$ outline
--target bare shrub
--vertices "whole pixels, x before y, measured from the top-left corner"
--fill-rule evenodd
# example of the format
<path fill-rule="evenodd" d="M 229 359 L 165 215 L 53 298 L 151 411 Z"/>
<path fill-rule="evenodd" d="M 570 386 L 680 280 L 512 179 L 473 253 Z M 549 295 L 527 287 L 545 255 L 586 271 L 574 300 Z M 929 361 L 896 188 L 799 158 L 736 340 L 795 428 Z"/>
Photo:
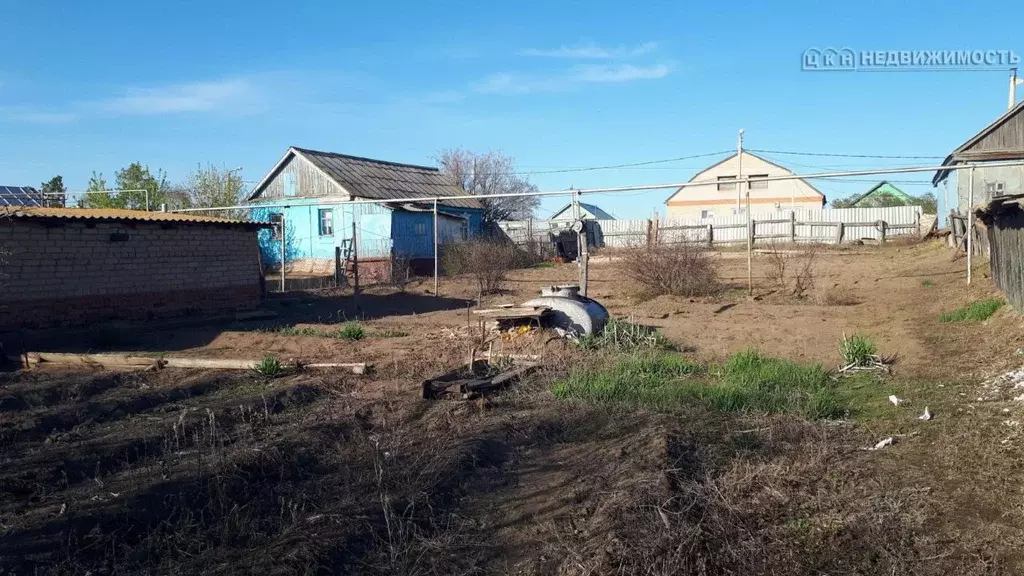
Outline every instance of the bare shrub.
<path fill-rule="evenodd" d="M 802 260 L 798 265 L 793 280 L 793 294 L 799 298 L 805 297 L 809 292 L 813 290 L 815 283 L 815 263 L 817 252 L 817 246 L 810 245 L 803 251 Z"/>
<path fill-rule="evenodd" d="M 406 287 L 412 278 L 411 263 L 410 259 L 407 255 L 397 253 L 392 256 L 391 263 L 391 272 L 390 276 L 391 284 L 401 292 L 405 292 Z"/>
<path fill-rule="evenodd" d="M 766 257 L 767 270 L 765 276 L 777 289 L 791 294 L 799 298 L 803 298 L 811 292 L 815 285 L 815 271 L 818 248 L 815 244 L 804 245 L 800 250 L 783 248 L 772 242 L 769 247 Z"/>
<path fill-rule="evenodd" d="M 669 295 L 690 297 L 713 295 L 721 289 L 717 268 L 709 250 L 696 243 L 684 241 L 671 244 L 640 244 L 624 249 L 618 263 L 618 267 L 623 275 L 641 285 L 645 296 Z"/>
<path fill-rule="evenodd" d="M 485 239 L 468 242 L 444 245 L 441 255 L 441 265 L 446 275 L 455 275 L 468 274 L 475 279 L 480 296 L 500 292 L 504 287 L 509 271 L 524 264 L 532 259 L 512 243 L 498 240 Z"/>

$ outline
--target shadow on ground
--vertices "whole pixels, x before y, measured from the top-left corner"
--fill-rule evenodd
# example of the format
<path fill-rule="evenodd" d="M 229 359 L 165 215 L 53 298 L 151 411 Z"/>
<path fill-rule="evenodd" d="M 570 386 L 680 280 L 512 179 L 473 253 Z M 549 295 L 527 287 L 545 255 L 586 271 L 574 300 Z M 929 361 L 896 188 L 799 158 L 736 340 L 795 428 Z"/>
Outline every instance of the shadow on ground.
<path fill-rule="evenodd" d="M 16 356 L 26 351 L 38 350 L 83 353 L 111 350 L 141 352 L 161 352 L 191 349 L 208 345 L 224 331 L 269 330 L 301 323 L 334 323 L 352 320 L 372 320 L 392 316 L 402 316 L 468 308 L 473 300 L 404 292 L 388 294 L 361 294 L 357 296 L 325 290 L 317 292 L 301 292 L 270 296 L 263 301 L 262 308 L 274 312 L 276 316 L 239 321 L 234 314 L 195 314 L 160 320 L 111 322 L 82 327 L 66 327 L 8 333 L 0 333 L 0 355 Z M 7 368 L 18 366 L 8 363 Z"/>

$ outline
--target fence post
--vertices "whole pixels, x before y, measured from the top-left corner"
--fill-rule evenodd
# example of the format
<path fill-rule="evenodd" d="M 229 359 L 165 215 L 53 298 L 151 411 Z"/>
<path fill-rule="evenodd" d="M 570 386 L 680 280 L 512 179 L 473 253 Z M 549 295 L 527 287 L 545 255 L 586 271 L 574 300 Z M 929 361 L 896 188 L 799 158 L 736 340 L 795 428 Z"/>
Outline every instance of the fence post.
<path fill-rule="evenodd" d="M 652 219 L 645 219 L 645 238 L 647 246 L 652 246 Z"/>
<path fill-rule="evenodd" d="M 714 239 L 713 224 L 709 223 L 707 226 L 707 247 L 712 250 Z"/>
<path fill-rule="evenodd" d="M 280 272 L 280 292 L 284 294 L 286 287 L 286 219 L 283 211 L 280 223 L 280 233 L 281 237 L 280 250 L 281 261 Z"/>
<path fill-rule="evenodd" d="M 886 244 L 886 231 L 887 223 L 883 220 L 879 220 L 876 224 L 880 231 L 880 244 Z"/>
<path fill-rule="evenodd" d="M 836 225 L 835 240 L 835 245 L 840 245 L 842 241 L 844 234 L 844 223 L 839 221 Z"/>
<path fill-rule="evenodd" d="M 651 234 L 652 240 L 652 244 L 656 245 L 659 244 L 659 221 L 655 218 L 652 222 L 652 230 Z"/>
<path fill-rule="evenodd" d="M 357 235 L 357 227 L 353 217 L 352 230 L 352 251 L 353 273 L 354 295 L 354 299 L 358 297 L 360 287 L 359 280 L 358 248 Z M 356 305 L 358 310 L 358 302 Z"/>
<path fill-rule="evenodd" d="M 790 235 L 791 244 L 796 244 L 796 217 L 795 212 L 791 210 Z"/>
<path fill-rule="evenodd" d="M 336 288 L 341 285 L 342 266 L 341 259 L 341 246 L 335 246 L 335 263 L 334 280 Z"/>

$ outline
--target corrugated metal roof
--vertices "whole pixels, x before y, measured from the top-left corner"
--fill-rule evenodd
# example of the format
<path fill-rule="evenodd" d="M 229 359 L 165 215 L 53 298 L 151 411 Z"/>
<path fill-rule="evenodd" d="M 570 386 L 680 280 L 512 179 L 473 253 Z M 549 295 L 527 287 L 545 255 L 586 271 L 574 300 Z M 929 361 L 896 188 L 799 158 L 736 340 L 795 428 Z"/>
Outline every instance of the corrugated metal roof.
<path fill-rule="evenodd" d="M 43 197 L 41 193 L 35 189 L 31 187 L 0 186 L 0 207 L 5 206 L 43 206 Z"/>
<path fill-rule="evenodd" d="M 429 198 L 451 196 L 464 196 L 468 193 L 455 183 L 453 179 L 436 168 L 390 162 L 340 154 L 293 147 L 293 149 L 345 189 L 353 196 L 359 198 L 383 200 L 417 198 Z M 440 204 L 451 207 L 482 209 L 482 205 L 475 199 L 454 199 L 450 200 L 439 200 Z"/>
<path fill-rule="evenodd" d="M 151 212 L 138 210 L 118 209 L 53 208 L 39 207 L 0 207 L 0 218 L 55 219 L 78 220 L 117 220 L 143 222 L 178 223 L 206 223 L 257 226 L 269 226 L 264 223 L 180 213 Z"/>

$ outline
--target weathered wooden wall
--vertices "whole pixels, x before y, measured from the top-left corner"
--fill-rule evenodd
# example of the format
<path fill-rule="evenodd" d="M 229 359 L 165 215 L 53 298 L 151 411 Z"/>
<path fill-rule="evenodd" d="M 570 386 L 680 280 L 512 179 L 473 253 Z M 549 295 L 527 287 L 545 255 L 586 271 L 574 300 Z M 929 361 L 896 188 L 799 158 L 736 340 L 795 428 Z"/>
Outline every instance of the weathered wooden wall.
<path fill-rule="evenodd" d="M 990 265 L 992 277 L 996 284 L 1006 295 L 1009 301 L 1017 311 L 1024 311 L 1024 212 L 1018 204 L 1005 206 L 994 215 L 987 229 L 990 255 Z"/>

